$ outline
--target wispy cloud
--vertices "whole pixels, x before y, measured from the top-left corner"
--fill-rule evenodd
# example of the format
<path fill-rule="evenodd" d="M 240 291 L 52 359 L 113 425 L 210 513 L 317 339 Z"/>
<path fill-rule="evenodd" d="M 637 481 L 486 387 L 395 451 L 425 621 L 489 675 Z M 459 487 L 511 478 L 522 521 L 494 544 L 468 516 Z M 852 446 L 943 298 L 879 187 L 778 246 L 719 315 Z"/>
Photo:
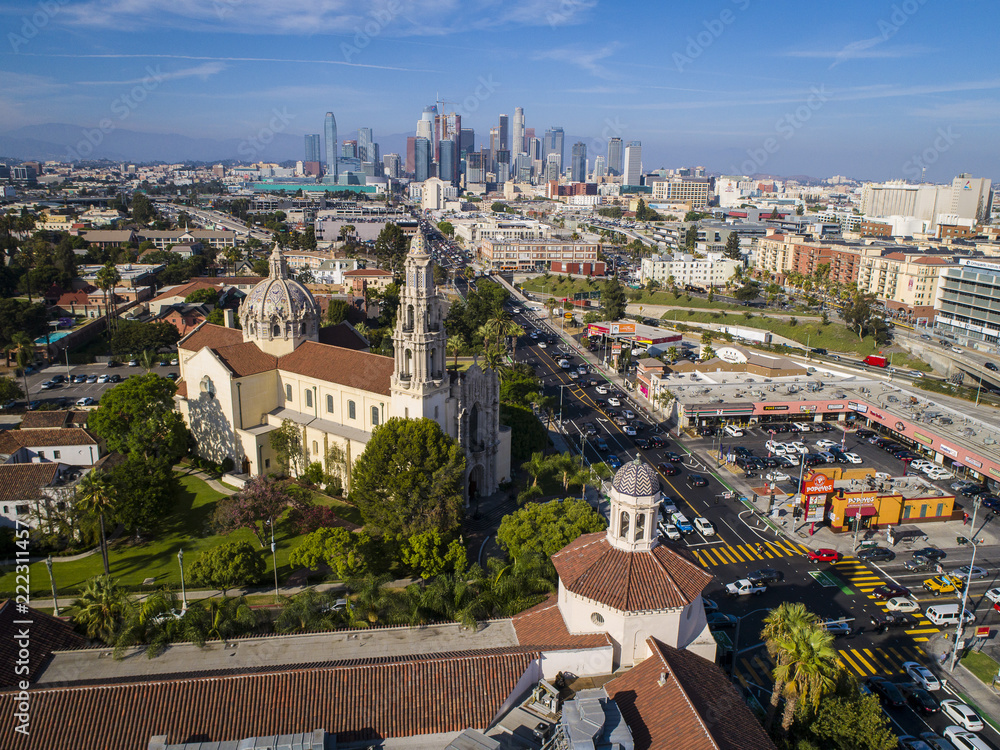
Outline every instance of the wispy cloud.
<path fill-rule="evenodd" d="M 900 59 L 929 54 L 937 50 L 926 46 L 918 45 L 898 45 L 886 48 L 880 46 L 887 40 L 882 35 L 851 42 L 837 50 L 790 50 L 784 54 L 789 57 L 832 60 L 830 69 L 850 60 L 871 59 Z"/>
<path fill-rule="evenodd" d="M 232 62 L 252 62 L 306 64 L 310 65 L 317 64 L 367 68 L 393 71 L 422 73 L 440 73 L 441 71 L 425 69 L 357 63 L 342 60 L 279 58 L 219 56 L 206 56 L 171 54 L 135 54 L 113 53 L 102 54 L 40 53 L 20 53 L 24 56 L 55 58 L 100 59 L 163 59 L 186 60 L 201 60 L 218 61 L 223 63 Z"/>
<path fill-rule="evenodd" d="M 574 47 L 557 48 L 537 53 L 533 59 L 538 60 L 550 60 L 562 62 L 578 67 L 590 73 L 596 77 L 609 80 L 617 77 L 601 62 L 612 56 L 619 46 L 618 42 L 614 42 L 597 49 Z"/>
<path fill-rule="evenodd" d="M 194 77 L 204 80 L 226 69 L 227 65 L 222 62 L 209 62 L 198 66 L 164 73 L 156 70 L 155 77 L 159 82 Z M 148 75 L 136 79 L 113 81 L 80 81 L 75 83 L 79 85 L 90 85 L 94 86 L 109 85 L 129 85 L 142 83 L 148 79 Z"/>

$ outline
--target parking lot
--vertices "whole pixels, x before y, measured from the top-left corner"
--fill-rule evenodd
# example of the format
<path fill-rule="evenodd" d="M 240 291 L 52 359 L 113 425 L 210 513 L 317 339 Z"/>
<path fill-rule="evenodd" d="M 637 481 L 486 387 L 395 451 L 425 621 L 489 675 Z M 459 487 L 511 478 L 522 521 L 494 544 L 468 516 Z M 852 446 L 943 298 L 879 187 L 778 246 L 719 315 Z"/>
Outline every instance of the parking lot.
<path fill-rule="evenodd" d="M 81 399 L 88 398 L 94 400 L 92 406 L 96 405 L 105 391 L 133 375 L 143 375 L 147 372 L 142 366 L 130 366 L 126 363 L 113 367 L 102 364 L 72 366 L 68 368 L 64 365 L 51 365 L 28 376 L 28 386 L 31 402 L 29 408 L 34 409 L 46 405 L 62 408 L 76 405 Z M 172 376 L 172 380 L 179 377 L 179 367 L 175 365 L 158 365 L 150 371 L 162 377 Z M 3 413 L 16 413 L 25 409 L 25 403 L 23 399 L 10 406 L 6 406 Z M 50 382 L 59 377 L 63 378 L 63 382 L 56 383 L 48 387 L 43 387 L 43 383 Z M 87 382 L 70 382 L 80 376 L 87 376 Z M 19 377 L 17 383 L 24 385 Z"/>

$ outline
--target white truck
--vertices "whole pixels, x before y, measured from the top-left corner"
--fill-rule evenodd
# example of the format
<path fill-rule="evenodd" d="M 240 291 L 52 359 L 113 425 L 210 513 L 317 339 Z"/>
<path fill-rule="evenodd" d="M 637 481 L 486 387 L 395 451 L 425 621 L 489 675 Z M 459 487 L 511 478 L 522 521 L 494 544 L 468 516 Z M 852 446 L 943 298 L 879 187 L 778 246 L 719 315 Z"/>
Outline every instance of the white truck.
<path fill-rule="evenodd" d="M 732 597 L 747 595 L 762 595 L 767 589 L 766 585 L 752 583 L 749 579 L 741 579 L 731 583 L 727 584 L 726 589 L 727 594 Z"/>

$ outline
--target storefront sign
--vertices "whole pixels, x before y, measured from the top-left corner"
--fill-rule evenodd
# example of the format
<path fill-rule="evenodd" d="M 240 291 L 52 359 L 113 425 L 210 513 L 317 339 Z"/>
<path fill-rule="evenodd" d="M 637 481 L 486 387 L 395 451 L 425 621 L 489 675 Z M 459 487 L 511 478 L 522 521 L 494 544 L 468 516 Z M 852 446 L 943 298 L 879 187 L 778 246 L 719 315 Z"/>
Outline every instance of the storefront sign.
<path fill-rule="evenodd" d="M 997 469 L 992 467 L 989 467 L 988 472 L 992 475 L 998 477 L 1000 477 L 1000 470 Z"/>
<path fill-rule="evenodd" d="M 897 421 L 894 426 L 894 429 L 899 432 L 904 432 L 906 428 L 906 424 L 901 421 Z"/>
<path fill-rule="evenodd" d="M 775 411 L 787 411 L 790 407 L 786 405 L 766 405 L 762 407 L 762 410 L 766 412 Z"/>
<path fill-rule="evenodd" d="M 968 456 L 964 458 L 965 463 L 979 469 L 983 467 L 982 463 Z"/>
<path fill-rule="evenodd" d="M 800 412 L 805 413 L 813 413 L 817 410 L 815 405 L 801 405 L 799 408 Z"/>
<path fill-rule="evenodd" d="M 803 483 L 802 490 L 803 494 L 820 494 L 831 493 L 834 488 L 834 480 L 829 476 L 819 473 L 814 473 Z"/>
<path fill-rule="evenodd" d="M 941 452 L 945 454 L 954 458 L 958 458 L 958 451 L 944 444 L 940 444 L 939 448 Z"/>
<path fill-rule="evenodd" d="M 929 446 L 933 444 L 933 439 L 923 434 L 918 432 L 914 432 L 913 435 L 914 439 Z"/>
<path fill-rule="evenodd" d="M 844 404 L 828 404 L 826 408 L 828 409 L 826 410 L 840 410 L 844 409 Z"/>
<path fill-rule="evenodd" d="M 847 405 L 849 409 L 853 410 L 859 413 L 866 413 L 868 410 L 868 406 L 863 404 L 858 403 L 849 401 Z"/>
<path fill-rule="evenodd" d="M 874 505 L 877 498 L 877 493 L 864 493 L 866 494 L 856 497 L 852 497 L 847 500 L 846 507 L 857 507 L 870 505 Z"/>
<path fill-rule="evenodd" d="M 635 323 L 612 323 L 610 327 L 610 332 L 612 335 L 621 334 L 635 334 Z"/>
<path fill-rule="evenodd" d="M 870 413 L 873 418 L 874 418 L 880 421 L 884 419 L 884 416 L 877 412 L 873 410 L 872 409 Z"/>

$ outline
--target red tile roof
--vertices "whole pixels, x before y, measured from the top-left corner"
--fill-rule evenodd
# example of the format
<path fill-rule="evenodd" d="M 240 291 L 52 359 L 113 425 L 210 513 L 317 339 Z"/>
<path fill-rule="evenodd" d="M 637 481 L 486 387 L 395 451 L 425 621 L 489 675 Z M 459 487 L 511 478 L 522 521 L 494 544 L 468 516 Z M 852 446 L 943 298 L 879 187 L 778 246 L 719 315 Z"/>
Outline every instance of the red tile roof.
<path fill-rule="evenodd" d="M 183 339 L 178 343 L 179 348 L 196 352 L 205 347 L 216 348 L 238 344 L 243 342 L 243 332 L 238 329 L 206 323 L 202 325 Z"/>
<path fill-rule="evenodd" d="M 83 648 L 87 642 L 85 638 L 74 632 L 72 626 L 65 621 L 29 607 L 27 614 L 17 613 L 14 604 L 11 600 L 6 600 L 0 604 L 0 687 L 5 688 L 13 687 L 21 679 L 32 681 L 53 651 Z M 19 649 L 13 638 L 16 633 L 25 626 L 13 624 L 15 620 L 30 620 L 30 647 L 26 674 L 19 674 L 15 670 Z"/>
<path fill-rule="evenodd" d="M 320 343 L 355 350 L 364 350 L 368 348 L 368 344 L 362 335 L 346 322 L 342 322 L 336 325 L 320 328 L 318 338 Z"/>
<path fill-rule="evenodd" d="M 0 464 L 0 502 L 7 503 L 13 503 L 42 497 L 42 488 L 51 486 L 55 479 L 59 466 L 57 462 L 39 463 Z"/>
<path fill-rule="evenodd" d="M 176 381 L 176 389 L 175 394 L 183 398 L 187 398 L 188 392 L 187 386 L 187 382 L 183 380 Z"/>
<path fill-rule="evenodd" d="M 527 647 L 536 648 L 541 651 L 570 648 L 598 648 L 612 644 L 606 633 L 596 633 L 581 635 L 572 635 L 567 629 L 557 603 L 557 595 L 553 594 L 544 601 L 512 618 L 519 645 Z"/>
<path fill-rule="evenodd" d="M 66 307 L 74 305 L 80 306 L 90 304 L 90 296 L 87 291 L 79 290 L 81 291 L 68 292 L 64 293 L 56 300 L 55 305 L 61 307 Z"/>
<path fill-rule="evenodd" d="M 226 366 L 238 377 L 243 377 L 275 369 L 277 358 L 260 350 L 254 342 L 246 342 L 229 346 L 225 346 L 213 349 Z"/>
<path fill-rule="evenodd" d="M 391 379 L 394 369 L 394 358 L 311 342 L 305 342 L 290 353 L 279 358 L 277 362 L 278 369 L 358 389 L 389 396 Z"/>
<path fill-rule="evenodd" d="M 692 652 L 675 649 L 649 637 L 647 644 L 652 652 L 651 657 L 605 685 L 606 692 L 617 704 L 632 734 L 636 750 L 647 750 L 651 748 L 683 748 L 687 750 L 775 750 L 775 746 L 720 668 Z M 661 675 L 666 678 L 660 685 Z"/>
<path fill-rule="evenodd" d="M 611 546 L 604 531 L 581 536 L 551 557 L 562 584 L 571 592 L 621 611 L 645 611 L 684 607 L 692 602 L 713 579 L 712 575 L 665 544 L 660 544 L 648 552 L 627 552 Z"/>
<path fill-rule="evenodd" d="M 6 750 L 64 750 L 68 748 L 100 748 L 104 750 L 134 750 L 146 747 L 151 736 L 165 734 L 169 744 L 197 739 L 212 742 L 323 729 L 336 734 L 338 744 L 487 727 L 539 653 L 521 651 L 484 654 L 464 653 L 415 659 L 390 659 L 374 663 L 237 675 L 49 689 L 32 689 L 30 738 L 14 732 L 13 711 L 4 711 L 0 724 Z"/>
<path fill-rule="evenodd" d="M 173 288 L 154 297 L 151 302 L 178 297 L 184 298 L 190 294 L 201 289 L 213 289 L 221 292 L 222 284 L 208 281 L 193 281 Z"/>
<path fill-rule="evenodd" d="M 25 430 L 8 430 L 0 432 L 0 453 L 12 453 L 6 448 L 14 446 L 14 451 L 21 447 L 51 447 L 69 445 L 96 445 L 97 441 L 83 428 L 72 427 L 68 428 L 33 429 Z"/>
<path fill-rule="evenodd" d="M 65 426 L 70 413 L 67 411 L 41 411 L 37 410 L 25 413 L 20 424 L 20 429 L 34 429 L 55 428 Z"/>

